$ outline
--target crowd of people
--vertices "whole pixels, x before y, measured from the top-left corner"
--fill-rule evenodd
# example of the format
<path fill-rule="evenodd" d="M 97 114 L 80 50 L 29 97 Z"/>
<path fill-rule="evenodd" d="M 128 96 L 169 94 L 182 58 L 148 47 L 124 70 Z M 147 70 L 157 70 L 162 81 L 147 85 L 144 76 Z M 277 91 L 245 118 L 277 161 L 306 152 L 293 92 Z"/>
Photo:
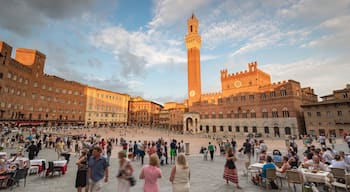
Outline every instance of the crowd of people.
<path fill-rule="evenodd" d="M 169 180 L 171 183 L 174 192 L 189 191 L 190 187 L 190 168 L 185 155 L 185 145 L 183 140 L 177 141 L 176 139 L 166 140 L 162 138 L 155 140 L 127 140 L 123 138 L 127 134 L 120 134 L 121 137 L 109 137 L 103 138 L 96 134 L 69 135 L 63 134 L 51 133 L 44 130 L 37 131 L 27 130 L 27 133 L 19 132 L 12 135 L 2 136 L 1 143 L 3 147 L 16 148 L 17 152 L 12 157 L 7 159 L 0 156 L 0 174 L 22 167 L 29 166 L 25 164 L 21 165 L 15 164 L 16 159 L 23 157 L 27 151 L 29 160 L 35 159 L 43 148 L 57 151 L 57 159 L 64 157 L 69 162 L 71 153 L 78 157 L 76 163 L 77 169 L 75 186 L 78 192 L 84 191 L 102 191 L 103 182 L 107 182 L 110 175 L 108 168 L 111 162 L 112 150 L 115 146 L 122 148 L 117 154 L 118 160 L 117 187 L 117 191 L 128 192 L 135 183 L 135 178 L 143 179 L 144 183 L 143 187 L 145 192 L 155 192 L 159 191 L 159 186 L 158 181 L 162 176 L 161 166 L 171 164 L 171 172 Z M 240 190 L 239 180 L 236 163 L 239 155 L 244 155 L 247 162 L 252 163 L 257 162 L 264 163 L 262 171 L 252 178 L 252 183 L 259 184 L 266 176 L 266 170 L 269 168 L 275 168 L 278 174 L 283 176 L 290 169 L 302 167 L 311 167 L 321 170 L 327 170 L 329 165 L 333 167 L 345 169 L 350 171 L 350 158 L 342 151 L 338 151 L 334 150 L 334 144 L 331 140 L 327 146 L 326 136 L 319 136 L 316 140 L 316 144 L 314 138 L 306 136 L 303 143 L 307 146 L 302 158 L 298 156 L 298 146 L 294 138 L 290 138 L 286 144 L 287 151 L 284 155 L 278 150 L 270 149 L 263 139 L 259 140 L 249 136 L 242 144 L 238 144 L 234 138 L 216 143 L 212 141 L 205 147 L 203 147 L 200 151 L 206 161 L 210 155 L 210 160 L 214 161 L 215 153 L 219 148 L 220 154 L 225 155 L 226 161 L 224 165 L 223 178 L 227 183 L 231 182 Z M 143 167 L 139 176 L 135 176 L 135 171 L 132 164 L 139 161 Z M 350 149 L 350 136 L 347 136 L 343 139 L 348 143 Z M 146 155 L 149 162 L 145 165 L 144 160 Z"/>

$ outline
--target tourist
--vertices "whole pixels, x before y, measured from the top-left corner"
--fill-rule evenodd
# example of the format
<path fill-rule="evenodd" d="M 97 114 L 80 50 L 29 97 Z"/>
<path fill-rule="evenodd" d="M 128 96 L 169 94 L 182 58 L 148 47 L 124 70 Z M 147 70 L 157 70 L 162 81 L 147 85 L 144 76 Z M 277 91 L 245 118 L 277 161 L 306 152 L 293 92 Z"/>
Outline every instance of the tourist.
<path fill-rule="evenodd" d="M 88 164 L 89 165 L 88 174 L 90 188 L 90 192 L 100 192 L 103 184 L 103 180 L 104 178 L 104 182 L 108 182 L 108 178 L 109 174 L 108 168 L 109 164 L 106 158 L 101 155 L 102 151 L 101 147 L 97 146 L 93 148 L 92 155 L 89 159 Z"/>
<path fill-rule="evenodd" d="M 27 149 L 28 153 L 28 156 L 29 160 L 33 160 L 35 157 L 37 153 L 37 147 L 34 143 L 34 141 L 31 141 L 31 145 L 30 146 L 29 145 Z"/>
<path fill-rule="evenodd" d="M 267 155 L 265 150 L 262 150 L 259 156 L 258 162 L 261 163 L 265 163 L 266 161 L 266 159 Z"/>
<path fill-rule="evenodd" d="M 118 182 L 116 191 L 121 192 L 129 192 L 130 190 L 130 183 L 129 179 L 132 175 L 134 170 L 130 162 L 126 157 L 125 159 L 124 151 L 120 151 L 118 154 L 119 162 L 119 170 L 117 176 Z"/>
<path fill-rule="evenodd" d="M 243 153 L 247 155 L 249 163 L 250 161 L 251 163 L 251 150 L 252 146 L 249 140 L 250 139 L 246 139 L 246 141 L 247 142 L 243 143 Z"/>
<path fill-rule="evenodd" d="M 170 145 L 170 150 L 171 164 L 175 163 L 176 151 L 176 141 L 177 140 L 173 139 Z"/>
<path fill-rule="evenodd" d="M 106 148 L 107 157 L 107 161 L 110 162 L 110 159 L 112 151 L 112 142 L 110 141 L 109 140 Z"/>
<path fill-rule="evenodd" d="M 234 154 L 233 148 L 229 147 L 226 153 L 226 161 L 224 169 L 224 173 L 223 178 L 225 179 L 227 184 L 228 184 L 229 181 L 235 184 L 238 189 L 241 189 L 240 185 L 239 187 L 237 171 L 235 163 L 236 159 L 237 160 Z"/>
<path fill-rule="evenodd" d="M 283 163 L 281 167 L 280 168 L 276 167 L 276 172 L 277 170 L 276 174 L 281 177 L 285 177 L 286 175 L 286 171 L 291 168 L 291 167 L 288 161 L 289 161 L 288 157 L 287 156 L 283 156 L 282 161 Z"/>
<path fill-rule="evenodd" d="M 320 144 L 322 148 L 325 147 L 326 147 L 326 137 L 322 134 L 321 134 L 318 139 Z"/>
<path fill-rule="evenodd" d="M 165 157 L 165 164 L 168 164 L 168 144 L 166 141 L 164 144 L 164 152 L 163 156 Z"/>
<path fill-rule="evenodd" d="M 87 178 L 88 166 L 87 151 L 83 150 L 81 154 L 81 155 L 76 163 L 76 164 L 78 167 L 76 178 L 76 180 L 75 187 L 77 188 L 77 192 L 81 192 L 83 187 L 85 187 L 85 192 L 88 192 L 88 182 Z"/>
<path fill-rule="evenodd" d="M 210 143 L 209 141 L 208 150 L 210 154 L 211 161 L 213 161 L 214 155 L 215 147 L 212 143 L 211 145 L 211 141 Z"/>
<path fill-rule="evenodd" d="M 190 186 L 190 182 L 189 184 L 190 178 L 190 172 L 188 163 L 184 154 L 182 153 L 181 153 L 177 156 L 176 165 L 174 165 L 171 171 L 170 179 L 169 179 L 172 184 L 172 188 L 173 192 L 189 192 Z"/>
<path fill-rule="evenodd" d="M 258 174 L 254 177 L 253 176 L 252 181 L 255 185 L 256 184 L 260 183 L 262 179 L 266 179 L 266 173 L 267 169 L 276 169 L 275 163 L 274 165 L 272 162 L 272 158 L 271 156 L 267 156 L 267 163 L 263 165 L 262 172 Z"/>
<path fill-rule="evenodd" d="M 152 154 L 150 157 L 149 161 L 149 165 L 145 165 L 142 169 L 139 178 L 145 180 L 143 188 L 144 190 L 144 192 L 159 192 L 160 189 L 159 188 L 158 179 L 162 177 L 162 173 L 160 167 L 159 169 L 160 164 L 158 156 L 156 154 Z"/>
<path fill-rule="evenodd" d="M 61 154 L 62 152 L 63 154 L 64 149 L 64 145 L 65 145 L 62 139 L 61 139 L 57 142 L 56 147 L 56 151 L 58 155 L 58 160 L 60 158 Z"/>
<path fill-rule="evenodd" d="M 334 158 L 335 159 L 331 161 L 331 167 L 334 168 L 338 168 L 346 170 L 347 172 L 350 171 L 350 165 L 347 164 L 343 161 L 345 160 L 342 160 L 340 155 L 338 154 L 336 154 Z"/>
<path fill-rule="evenodd" d="M 312 169 L 315 169 L 325 171 L 327 170 L 327 166 L 323 163 L 320 160 L 319 156 L 315 155 L 314 155 L 312 159 L 313 160 L 308 160 L 308 161 L 304 163 L 304 166 L 308 167 L 312 167 Z"/>
<path fill-rule="evenodd" d="M 346 134 L 345 141 L 348 145 L 349 150 L 350 152 L 350 134 L 348 134 L 347 136 Z"/>

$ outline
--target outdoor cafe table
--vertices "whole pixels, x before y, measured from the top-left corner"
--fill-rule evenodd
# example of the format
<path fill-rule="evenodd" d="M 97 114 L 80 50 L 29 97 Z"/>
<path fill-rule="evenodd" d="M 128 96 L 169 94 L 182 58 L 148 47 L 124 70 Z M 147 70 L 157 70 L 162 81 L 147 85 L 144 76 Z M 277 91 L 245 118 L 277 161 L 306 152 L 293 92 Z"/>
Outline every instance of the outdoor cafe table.
<path fill-rule="evenodd" d="M 327 186 L 331 186 L 331 183 L 333 179 L 333 177 L 331 173 L 327 171 L 319 171 L 315 173 L 312 173 L 311 170 L 302 168 L 300 170 L 302 173 L 305 180 L 305 182 L 325 183 Z"/>
<path fill-rule="evenodd" d="M 248 166 L 250 167 L 247 169 L 262 169 L 264 165 L 264 163 L 254 163 Z"/>
<path fill-rule="evenodd" d="M 44 159 L 33 159 L 35 160 L 30 160 L 30 166 L 38 166 L 38 173 L 40 174 L 43 170 L 43 161 L 46 162 L 46 160 Z"/>
<path fill-rule="evenodd" d="M 63 176 L 66 172 L 67 170 L 67 161 L 65 160 L 55 160 L 57 161 L 53 161 L 54 167 L 56 167 L 60 168 L 60 170 Z M 46 174 L 47 177 L 49 175 L 49 171 L 51 170 L 47 169 Z"/>

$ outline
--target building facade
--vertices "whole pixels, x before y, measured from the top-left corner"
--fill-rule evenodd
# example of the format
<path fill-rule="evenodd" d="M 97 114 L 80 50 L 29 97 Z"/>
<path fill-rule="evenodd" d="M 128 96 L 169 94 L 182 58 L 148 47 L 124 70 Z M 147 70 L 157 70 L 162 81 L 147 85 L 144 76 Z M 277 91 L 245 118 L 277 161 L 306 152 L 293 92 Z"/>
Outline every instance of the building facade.
<path fill-rule="evenodd" d="M 160 112 L 163 107 L 163 106 L 154 102 L 146 100 L 140 97 L 135 97 L 137 98 L 131 98 L 129 102 L 129 106 L 128 123 L 129 126 L 148 127 L 152 127 L 151 128 L 155 127 L 159 128 L 160 124 Z"/>
<path fill-rule="evenodd" d="M 200 84 L 200 60 L 199 51 L 201 42 L 198 30 L 198 20 L 194 15 L 187 22 L 188 28 L 188 32 L 185 40 L 188 51 L 188 101 L 189 113 L 184 114 L 183 124 L 184 123 L 183 131 L 195 133 L 212 133 L 226 135 L 240 135 L 255 134 L 259 133 L 265 136 L 276 136 L 297 135 L 305 133 L 305 129 L 301 104 L 308 103 L 317 102 L 317 97 L 311 88 L 301 88 L 300 83 L 294 80 L 272 83 L 269 74 L 259 69 L 257 62 L 249 63 L 248 70 L 230 74 L 228 73 L 227 69 L 221 70 L 221 90 L 217 93 L 202 94 Z"/>
<path fill-rule="evenodd" d="M 19 48 L 16 51 L 15 59 L 11 58 L 12 51 L 12 47 L 5 43 L 0 41 L 0 120 L 0 124 L 12 126 L 25 126 L 44 125 L 48 126 L 55 125 L 83 125 L 84 121 L 86 96 L 85 93 L 85 86 L 79 83 L 62 79 L 57 77 L 44 74 L 44 69 L 46 56 L 37 50 Z"/>
<path fill-rule="evenodd" d="M 87 86 L 86 90 L 87 100 L 85 121 L 85 125 L 89 127 L 96 127 L 107 126 L 118 127 L 127 125 L 128 115 L 128 105 L 130 98 L 130 96 L 126 94 L 123 94 L 101 89 L 89 86 Z"/>
<path fill-rule="evenodd" d="M 329 136 L 331 135 L 340 136 L 344 133 L 350 133 L 350 83 L 344 89 L 338 90 L 334 90 L 332 94 L 321 97 L 322 101 L 315 103 L 311 103 L 302 105 L 304 113 L 305 122 L 307 133 L 311 135 L 325 135 Z"/>
<path fill-rule="evenodd" d="M 182 131 L 183 129 L 183 118 L 184 114 L 186 111 L 186 107 L 184 104 L 173 102 L 168 102 L 164 104 L 164 108 L 161 110 L 160 115 L 160 127 L 171 131 Z"/>

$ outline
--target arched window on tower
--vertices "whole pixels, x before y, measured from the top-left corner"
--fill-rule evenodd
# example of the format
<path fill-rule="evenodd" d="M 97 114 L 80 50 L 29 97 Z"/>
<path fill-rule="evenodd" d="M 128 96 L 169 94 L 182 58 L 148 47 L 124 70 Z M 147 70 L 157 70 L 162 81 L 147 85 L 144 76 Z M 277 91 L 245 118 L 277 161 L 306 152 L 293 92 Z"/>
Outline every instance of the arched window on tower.
<path fill-rule="evenodd" d="M 289 112 L 287 108 L 285 106 L 282 111 L 283 116 L 284 118 L 288 118 L 289 116 Z"/>
<path fill-rule="evenodd" d="M 193 26 L 191 24 L 190 28 L 190 32 L 193 32 Z"/>

